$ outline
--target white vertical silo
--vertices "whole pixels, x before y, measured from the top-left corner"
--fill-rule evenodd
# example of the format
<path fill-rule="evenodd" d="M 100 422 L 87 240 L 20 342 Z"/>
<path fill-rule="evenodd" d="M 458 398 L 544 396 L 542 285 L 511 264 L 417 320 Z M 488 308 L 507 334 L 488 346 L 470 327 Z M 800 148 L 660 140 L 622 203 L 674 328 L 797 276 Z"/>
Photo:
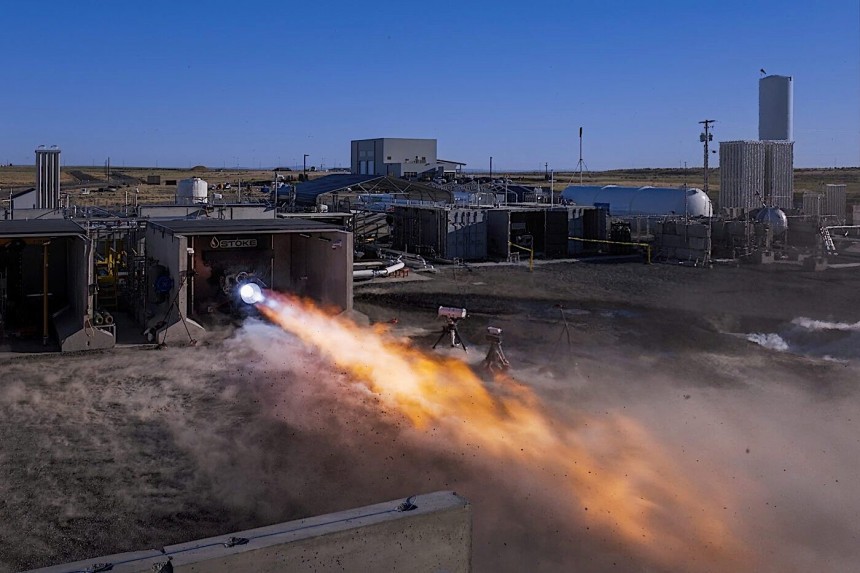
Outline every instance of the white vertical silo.
<path fill-rule="evenodd" d="M 177 204 L 200 204 L 208 202 L 208 183 L 204 180 L 198 177 L 194 177 L 178 181 L 176 199 Z"/>
<path fill-rule="evenodd" d="M 759 84 L 759 140 L 793 141 L 793 77 L 787 76 L 772 75 L 761 78 Z"/>

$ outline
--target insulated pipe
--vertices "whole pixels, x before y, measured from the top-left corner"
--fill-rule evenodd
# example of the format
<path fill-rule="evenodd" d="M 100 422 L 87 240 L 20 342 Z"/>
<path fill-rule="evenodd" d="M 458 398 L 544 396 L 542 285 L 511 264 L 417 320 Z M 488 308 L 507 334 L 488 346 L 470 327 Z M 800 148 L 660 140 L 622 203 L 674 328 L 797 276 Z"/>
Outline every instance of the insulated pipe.
<path fill-rule="evenodd" d="M 384 269 L 372 270 L 368 269 L 364 270 L 353 270 L 353 279 L 364 278 L 385 277 L 405 267 L 405 263 L 401 261 L 397 261 L 396 263 Z"/>

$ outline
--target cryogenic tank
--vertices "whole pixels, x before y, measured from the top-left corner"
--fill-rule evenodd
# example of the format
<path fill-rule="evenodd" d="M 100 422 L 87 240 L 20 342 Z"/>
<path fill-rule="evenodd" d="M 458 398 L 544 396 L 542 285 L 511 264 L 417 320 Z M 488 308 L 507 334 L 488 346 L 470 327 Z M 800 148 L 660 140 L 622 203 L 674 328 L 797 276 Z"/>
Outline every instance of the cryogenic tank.
<path fill-rule="evenodd" d="M 206 203 L 208 200 L 208 183 L 200 178 L 194 177 L 195 178 L 183 179 L 178 182 L 176 199 L 178 204 L 189 204 Z"/>
<path fill-rule="evenodd" d="M 756 215 L 756 220 L 768 224 L 772 231 L 774 238 L 778 238 L 786 232 L 788 225 L 787 215 L 781 209 L 770 207 L 772 208 L 764 208 L 758 211 Z"/>
<path fill-rule="evenodd" d="M 569 186 L 561 194 L 562 199 L 579 205 L 610 204 L 610 215 L 619 217 L 636 216 L 669 216 L 710 217 L 714 214 L 711 200 L 702 190 L 695 188 L 627 187 L 610 185 L 606 186 Z"/>

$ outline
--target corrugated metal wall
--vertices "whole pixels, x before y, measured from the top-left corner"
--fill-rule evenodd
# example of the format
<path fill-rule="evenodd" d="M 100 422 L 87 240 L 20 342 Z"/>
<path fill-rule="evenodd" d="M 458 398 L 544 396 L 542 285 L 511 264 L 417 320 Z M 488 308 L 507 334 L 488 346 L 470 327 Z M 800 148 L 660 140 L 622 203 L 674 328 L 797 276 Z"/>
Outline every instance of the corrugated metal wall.
<path fill-rule="evenodd" d="M 847 207 L 846 184 L 828 184 L 825 186 L 824 203 L 822 215 L 828 215 L 835 216 L 841 222 L 845 220 Z"/>
<path fill-rule="evenodd" d="M 767 205 L 784 209 L 792 209 L 793 185 L 793 141 L 765 141 L 765 163 L 764 196 Z"/>
<path fill-rule="evenodd" d="M 765 147 L 762 141 L 728 141 L 720 143 L 720 187 L 719 204 L 721 208 L 737 208 L 748 210 L 761 207 L 762 200 L 758 198 L 764 196 L 765 160 Z"/>
<path fill-rule="evenodd" d="M 812 193 L 808 192 L 803 194 L 803 207 L 802 205 L 803 214 L 810 217 L 818 217 L 823 213 L 821 213 L 823 201 L 823 195 L 818 193 Z"/>
<path fill-rule="evenodd" d="M 747 211 L 761 207 L 763 203 L 768 206 L 791 209 L 793 205 L 793 141 L 728 141 L 720 143 L 720 194 L 719 201 L 721 209 L 742 209 Z"/>

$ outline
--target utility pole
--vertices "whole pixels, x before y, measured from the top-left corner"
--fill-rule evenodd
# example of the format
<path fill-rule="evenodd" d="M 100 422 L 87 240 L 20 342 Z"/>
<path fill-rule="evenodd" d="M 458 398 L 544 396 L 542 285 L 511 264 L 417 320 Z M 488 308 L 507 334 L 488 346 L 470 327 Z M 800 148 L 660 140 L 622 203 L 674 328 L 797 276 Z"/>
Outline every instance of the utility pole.
<path fill-rule="evenodd" d="M 697 122 L 704 125 L 704 130 L 700 135 L 700 142 L 704 142 L 704 191 L 706 195 L 708 195 L 709 187 L 708 183 L 709 173 L 709 142 L 713 140 L 713 135 L 710 131 L 711 124 L 715 123 L 717 121 L 707 119 L 699 122 Z"/>
<path fill-rule="evenodd" d="M 492 181 L 492 170 L 493 158 L 494 157 L 490 156 L 489 161 L 489 176 Z"/>
<path fill-rule="evenodd" d="M 304 154 L 303 157 L 303 178 L 306 182 L 307 178 L 307 159 L 309 156 L 309 154 Z"/>

